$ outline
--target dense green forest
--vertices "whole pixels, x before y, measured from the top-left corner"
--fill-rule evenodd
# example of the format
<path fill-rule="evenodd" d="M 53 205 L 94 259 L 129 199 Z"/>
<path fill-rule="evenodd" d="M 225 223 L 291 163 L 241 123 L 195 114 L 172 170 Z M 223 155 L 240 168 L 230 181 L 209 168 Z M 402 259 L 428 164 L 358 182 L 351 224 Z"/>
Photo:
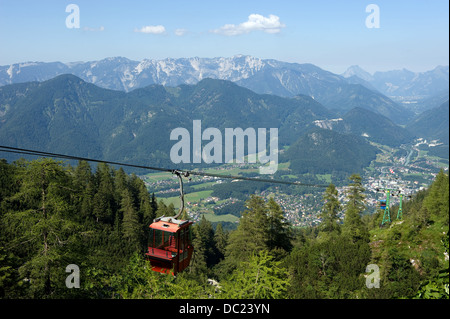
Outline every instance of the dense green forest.
<path fill-rule="evenodd" d="M 364 216 L 364 189 L 359 175 L 351 175 L 348 180 L 347 202 L 339 203 L 337 189 L 331 183 L 324 193 L 320 226 L 308 228 L 294 228 L 287 222 L 279 205 L 272 199 L 267 201 L 255 195 L 247 196 L 238 227 L 232 231 L 225 231 L 219 223 L 215 229 L 204 217 L 192 227 L 194 254 L 189 267 L 175 277 L 154 272 L 143 257 L 147 247 L 148 226 L 155 217 L 176 215 L 173 206 L 167 206 L 152 195 L 139 177 L 101 163 L 94 168 L 82 160 L 75 167 L 50 159 L 40 159 L 32 161 L 20 160 L 13 163 L 0 162 L 0 299 L 32 298 L 49 299 L 82 298 L 86 299 L 197 298 L 321 299 L 334 298 L 448 298 L 448 263 L 449 177 L 441 171 L 432 185 L 403 204 L 403 219 L 381 227 L 382 211 Z M 77 265 L 80 270 L 80 288 L 66 287 L 67 265 Z M 379 270 L 379 286 L 367 285 L 373 274 L 367 270 L 369 265 L 376 265 Z M 392 216 L 396 216 L 396 207 L 391 207 Z M 344 221 L 337 218 L 344 211 Z"/>
<path fill-rule="evenodd" d="M 368 166 L 375 158 L 379 150 L 360 137 L 354 135 L 339 133 L 333 130 L 329 130 L 317 128 L 313 128 L 307 133 L 303 135 L 294 143 L 290 147 L 280 159 L 280 162 L 290 161 L 290 169 L 297 174 L 302 174 L 311 173 L 311 175 L 332 173 L 333 175 L 337 172 L 355 172 L 362 173 L 364 168 Z"/>

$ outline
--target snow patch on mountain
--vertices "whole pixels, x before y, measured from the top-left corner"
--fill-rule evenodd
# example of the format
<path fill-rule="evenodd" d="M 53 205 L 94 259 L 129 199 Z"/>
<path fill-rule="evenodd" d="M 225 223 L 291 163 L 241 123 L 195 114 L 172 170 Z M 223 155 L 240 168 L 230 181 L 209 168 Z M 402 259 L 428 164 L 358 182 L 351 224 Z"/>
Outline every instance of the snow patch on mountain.
<path fill-rule="evenodd" d="M 14 65 L 10 65 L 10 66 L 7 71 L 6 71 L 9 76 L 10 80 L 12 78 L 13 74 Z"/>
<path fill-rule="evenodd" d="M 317 126 L 323 129 L 325 129 L 332 130 L 335 125 L 344 120 L 341 118 L 336 118 L 338 119 L 320 120 L 315 120 L 314 123 Z"/>

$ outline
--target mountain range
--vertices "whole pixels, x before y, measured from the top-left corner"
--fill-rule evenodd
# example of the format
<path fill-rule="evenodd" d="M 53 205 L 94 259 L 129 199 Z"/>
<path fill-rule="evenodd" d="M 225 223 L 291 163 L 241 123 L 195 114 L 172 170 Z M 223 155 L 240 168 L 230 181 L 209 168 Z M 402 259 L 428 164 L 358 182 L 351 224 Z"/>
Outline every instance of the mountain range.
<path fill-rule="evenodd" d="M 392 100 L 376 84 L 369 81 L 362 80 L 358 75 L 369 80 L 385 73 L 377 73 L 373 76 L 366 77 L 352 69 L 342 76 L 322 69 L 312 64 L 289 63 L 270 59 L 262 59 L 249 56 L 237 55 L 229 58 L 220 57 L 216 58 L 187 58 L 155 60 L 151 59 L 145 59 L 141 61 L 135 61 L 120 57 L 107 58 L 99 61 L 63 63 L 59 62 L 29 62 L 0 66 L 0 85 L 37 81 L 45 81 L 62 74 L 73 74 L 87 82 L 95 84 L 100 87 L 128 92 L 154 84 L 174 87 L 184 84 L 195 84 L 204 79 L 209 78 L 231 81 L 256 93 L 278 95 L 284 97 L 293 97 L 297 95 L 307 95 L 312 97 L 327 108 L 334 110 L 343 114 L 355 107 L 361 107 L 383 115 L 389 118 L 397 124 L 405 124 L 414 116 L 413 112 L 403 105 Z M 441 85 L 438 78 L 431 84 Z M 445 71 L 434 73 L 445 76 Z M 448 67 L 447 69 L 447 87 L 448 85 Z"/>
<path fill-rule="evenodd" d="M 101 88 L 72 75 L 61 75 L 47 81 L 16 84 L 0 87 L 0 141 L 5 145 L 118 161 L 130 162 L 138 164 L 172 165 L 169 158 L 170 148 L 176 143 L 170 140 L 170 134 L 172 130 L 179 127 L 188 129 L 192 133 L 193 120 L 201 120 L 203 129 L 210 127 L 217 128 L 223 132 L 225 128 L 279 128 L 279 147 L 295 142 L 296 138 L 314 125 L 314 120 L 332 117 L 333 113 L 309 96 L 297 96 L 293 98 L 285 98 L 272 95 L 260 95 L 229 81 L 205 79 L 194 85 L 181 85 L 177 87 L 165 87 L 161 85 L 152 85 L 129 92 L 117 91 Z"/>
<path fill-rule="evenodd" d="M 226 128 L 279 128 L 279 147 L 290 146 L 286 159 L 300 170 L 310 170 L 306 164 L 311 163 L 316 171 L 324 171 L 315 165 L 330 154 L 320 155 L 320 148 L 339 155 L 341 162 L 328 170 L 347 170 L 364 167 L 373 158 L 374 150 L 367 142 L 370 141 L 394 147 L 410 142 L 415 137 L 437 138 L 448 146 L 448 123 L 439 115 L 444 113 L 443 106 L 430 108 L 430 113 L 414 118 L 412 113 L 376 90 L 368 88 L 368 75 L 346 73 L 347 79 L 309 64 L 293 64 L 271 60 L 263 60 L 245 56 L 237 56 L 230 59 L 169 59 L 162 61 L 147 60 L 139 63 L 123 58 L 112 58 L 90 63 L 42 63 L 10 65 L 7 70 L 0 66 L 0 82 L 22 82 L 0 86 L 0 142 L 4 145 L 146 165 L 172 166 L 169 156 L 171 147 L 174 143 L 169 137 L 172 130 L 179 127 L 192 131 L 193 120 L 202 120 L 202 128 L 215 127 L 222 131 Z M 88 81 L 72 74 L 57 75 L 69 69 L 76 73 L 81 73 Z M 431 106 L 446 98 L 444 94 L 436 98 L 429 98 Z M 315 149 L 319 140 L 324 144 Z M 350 78 L 361 83 L 349 83 Z M 4 78 L 5 71 L 10 80 Z M 448 93 L 446 111 L 448 115 Z M 26 82 L 30 77 L 35 80 Z M 409 124 L 404 127 L 397 124 Z"/>
<path fill-rule="evenodd" d="M 413 72 L 406 69 L 396 70 L 381 72 L 375 72 L 373 75 L 356 65 L 349 67 L 341 76 L 353 83 L 359 83 L 375 89 L 387 96 L 408 97 L 417 96 L 415 97 L 429 98 L 444 92 L 448 92 L 449 84 L 449 66 L 438 66 L 432 70 L 424 72 Z"/>
<path fill-rule="evenodd" d="M 192 133 L 193 120 L 201 120 L 203 129 L 213 127 L 223 131 L 227 128 L 279 128 L 279 148 L 305 143 L 304 135 L 319 128 L 320 124 L 336 117 L 336 113 L 328 109 L 309 96 L 301 95 L 289 98 L 265 94 L 258 94 L 229 81 L 205 79 L 194 85 L 180 85 L 176 87 L 165 87 L 161 85 L 152 85 L 129 92 L 117 91 L 101 88 L 72 75 L 61 75 L 47 81 L 22 83 L 0 87 L 0 140 L 4 145 L 146 165 L 172 166 L 169 156 L 171 147 L 176 143 L 169 138 L 172 130 L 179 127 L 185 128 Z M 364 150 L 356 157 L 343 156 L 345 160 L 332 167 L 327 164 L 325 170 L 341 171 L 364 166 L 373 156 L 373 148 L 369 147 L 367 140 L 382 139 L 385 134 L 392 136 L 393 132 L 403 138 L 404 130 L 383 116 L 364 109 L 355 109 L 344 116 L 342 129 L 329 127 L 332 131 L 317 133 L 326 136 L 327 147 L 337 146 L 337 153 L 356 154 L 358 149 Z M 364 136 L 358 125 L 363 117 L 368 122 L 377 122 L 375 129 L 368 128 L 369 136 Z M 318 164 L 319 149 L 325 150 L 322 146 L 313 154 L 310 149 L 294 148 Z M 388 133 L 378 128 L 388 126 Z"/>

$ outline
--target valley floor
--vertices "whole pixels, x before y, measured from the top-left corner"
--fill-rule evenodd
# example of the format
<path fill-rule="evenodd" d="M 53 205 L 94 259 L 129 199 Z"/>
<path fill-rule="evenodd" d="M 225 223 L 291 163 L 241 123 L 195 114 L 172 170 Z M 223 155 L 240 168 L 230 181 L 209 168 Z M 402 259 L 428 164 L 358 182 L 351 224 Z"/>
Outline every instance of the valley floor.
<path fill-rule="evenodd" d="M 404 145 L 397 149 L 381 145 L 375 145 L 382 151 L 362 175 L 365 190 L 367 213 L 372 214 L 378 209 L 380 200 L 387 198 L 383 189 L 399 190 L 404 195 L 404 201 L 408 200 L 408 196 L 414 194 L 430 185 L 441 168 L 448 173 L 448 159 L 430 155 L 426 147 L 434 147 L 433 141 L 428 142 L 422 139 L 417 139 L 414 144 Z M 232 197 L 220 198 L 214 195 L 214 186 L 224 183 L 229 183 L 229 180 L 212 177 L 204 177 L 196 176 L 184 186 L 191 186 L 186 192 L 186 209 L 191 219 L 198 221 L 203 217 L 212 222 L 225 222 L 238 223 L 239 219 L 238 214 L 227 213 L 219 215 L 214 213 L 219 209 L 225 209 L 240 200 Z M 256 190 L 255 193 L 267 199 L 273 196 L 283 209 L 286 217 L 293 226 L 299 227 L 312 226 L 320 223 L 319 213 L 322 206 L 322 197 L 324 189 L 311 188 L 311 190 L 298 193 L 293 188 L 289 189 L 272 185 L 261 191 Z M 156 197 L 163 200 L 166 205 L 173 204 L 176 210 L 179 206 L 179 187 L 176 177 L 166 173 L 155 173 L 141 176 L 150 192 L 155 193 Z M 244 164 L 225 164 L 215 168 L 204 169 L 206 172 L 224 175 L 236 175 L 254 173 L 258 172 L 258 165 Z M 317 181 L 325 185 L 332 183 L 336 184 L 341 202 L 345 202 L 345 194 L 347 181 L 333 181 L 331 174 L 315 175 L 314 177 Z M 303 181 L 312 177 L 310 174 L 296 176 L 289 169 L 289 163 L 281 163 L 279 167 L 280 177 Z M 391 196 L 391 205 L 399 205 L 399 196 Z M 233 180 L 234 184 L 242 181 Z"/>

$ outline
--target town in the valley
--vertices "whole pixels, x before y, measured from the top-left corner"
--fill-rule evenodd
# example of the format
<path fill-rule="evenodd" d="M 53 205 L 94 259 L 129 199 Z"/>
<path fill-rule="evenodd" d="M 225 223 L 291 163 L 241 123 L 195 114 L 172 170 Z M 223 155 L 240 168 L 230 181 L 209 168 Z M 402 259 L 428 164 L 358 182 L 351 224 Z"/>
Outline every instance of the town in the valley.
<path fill-rule="evenodd" d="M 419 137 L 411 144 L 403 145 L 398 149 L 393 149 L 384 146 L 380 147 L 382 151 L 361 176 L 365 190 L 367 214 L 373 213 L 379 208 L 380 200 L 386 200 L 386 191 L 390 190 L 391 194 L 404 194 L 402 201 L 407 201 L 410 196 L 427 187 L 441 169 L 448 173 L 448 160 L 443 158 L 429 155 L 427 150 L 440 145 L 439 141 L 428 141 Z M 223 211 L 240 200 L 232 197 L 220 198 L 213 196 L 214 185 L 230 182 L 229 180 L 208 176 L 196 176 L 184 184 L 188 185 L 194 184 L 186 194 L 186 210 L 190 219 L 197 221 L 204 217 L 213 222 L 219 222 L 223 221 L 237 223 L 240 218 L 235 214 L 223 214 L 219 216 L 213 213 L 218 210 Z M 320 223 L 320 211 L 323 204 L 323 195 L 324 189 L 311 188 L 311 192 L 301 192 L 297 194 L 293 191 L 286 193 L 283 188 L 275 185 L 264 190 L 254 193 L 266 199 L 273 196 L 283 210 L 286 218 L 292 225 L 297 227 L 310 226 Z M 152 178 L 152 174 L 141 176 L 145 182 L 150 192 L 155 193 L 158 200 L 162 200 L 168 205 L 172 204 L 176 209 L 179 204 L 179 191 L 178 180 L 169 174 L 163 177 Z M 216 174 L 236 176 L 238 172 L 256 170 L 257 166 L 246 163 L 241 164 L 227 164 L 208 170 Z M 345 203 L 347 185 L 337 185 L 340 202 Z M 390 196 L 390 205 L 398 205 L 400 196 Z M 320 176 L 323 184 L 331 183 L 330 176 Z M 240 180 L 232 180 L 231 183 L 240 183 Z M 286 170 L 287 176 L 290 171 Z"/>

